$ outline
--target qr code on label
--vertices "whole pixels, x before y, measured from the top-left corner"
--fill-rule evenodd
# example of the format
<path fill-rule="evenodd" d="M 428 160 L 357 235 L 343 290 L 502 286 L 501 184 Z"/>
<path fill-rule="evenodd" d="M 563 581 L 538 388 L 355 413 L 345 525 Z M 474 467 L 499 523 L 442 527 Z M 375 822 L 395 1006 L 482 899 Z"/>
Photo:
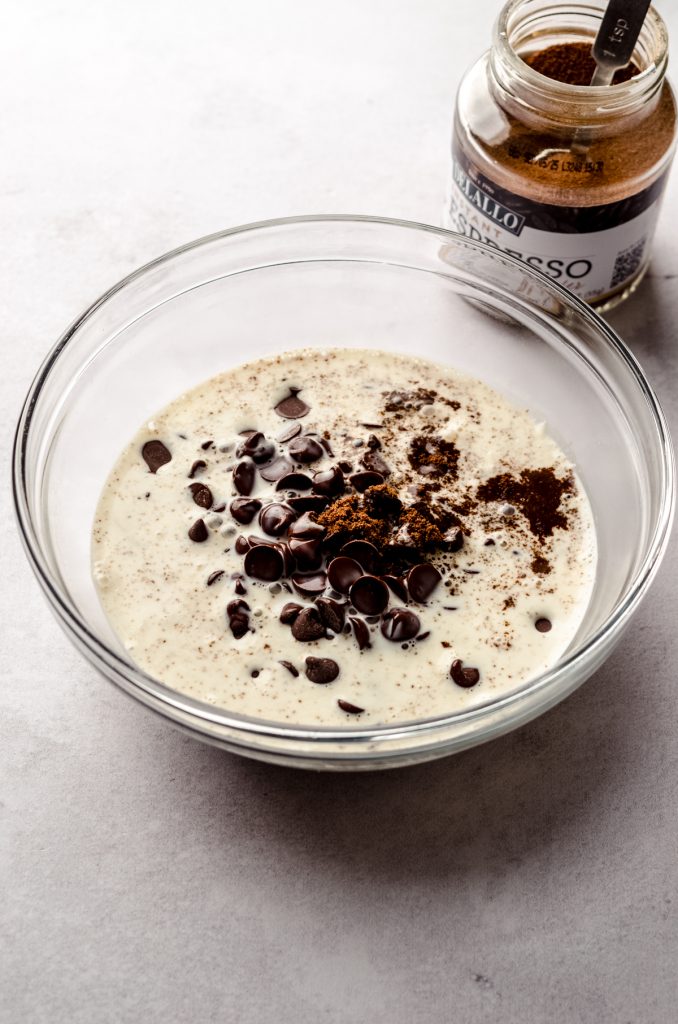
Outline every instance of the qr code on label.
<path fill-rule="evenodd" d="M 613 288 L 623 283 L 635 274 L 641 265 L 646 243 L 645 237 L 632 246 L 618 254 L 614 265 L 612 278 L 610 288 Z"/>

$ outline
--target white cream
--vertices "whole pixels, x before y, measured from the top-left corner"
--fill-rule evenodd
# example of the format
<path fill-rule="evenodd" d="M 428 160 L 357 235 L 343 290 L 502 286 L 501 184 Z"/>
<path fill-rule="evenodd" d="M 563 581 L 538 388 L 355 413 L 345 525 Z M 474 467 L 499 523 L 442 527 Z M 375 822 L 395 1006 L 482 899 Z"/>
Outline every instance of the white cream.
<path fill-rule="evenodd" d="M 414 500 L 407 485 L 432 479 L 414 472 L 406 458 L 411 438 L 426 430 L 456 445 L 459 452 L 458 477 L 435 495 L 452 503 L 498 473 L 518 475 L 525 468 L 552 467 L 561 480 L 574 469 L 543 426 L 483 383 L 422 360 L 363 350 L 303 350 L 241 366 L 201 385 L 158 412 L 123 451 L 108 480 L 98 506 L 93 533 L 93 574 L 107 617 L 136 663 L 168 686 L 233 712 L 279 721 L 334 726 L 404 721 L 446 714 L 499 698 L 551 666 L 569 646 L 585 614 L 594 581 L 596 548 L 591 508 L 578 480 L 560 504 L 568 523 L 539 542 L 521 511 L 506 516 L 505 502 L 481 503 L 462 519 L 466 538 L 460 552 L 430 557 L 444 577 L 425 605 L 410 604 L 428 637 L 403 647 L 384 638 L 377 623 L 370 626 L 372 647 L 361 652 L 352 633 L 302 644 L 278 618 L 287 601 L 310 602 L 275 585 L 245 579 L 252 629 L 236 640 L 229 629 L 225 608 L 236 597 L 232 573 L 243 573 L 243 558 L 233 548 L 236 536 L 263 533 L 256 519 L 248 528 L 235 523 L 227 508 L 237 493 L 231 475 L 240 431 L 257 429 L 272 439 L 291 423 L 274 412 L 274 406 L 295 386 L 311 410 L 300 422 L 304 432 L 329 433 L 333 454 L 300 469 L 308 474 L 346 460 L 357 470 L 371 432 L 382 438 L 381 454 L 393 471 L 388 480 L 407 504 Z M 436 399 L 397 417 L 384 411 L 385 394 L 423 388 L 436 391 Z M 226 503 L 225 512 L 198 509 L 188 488 L 190 466 L 199 458 L 208 464 L 194 479 L 210 487 L 216 506 Z M 308 656 L 334 659 L 341 671 L 333 683 L 316 685 L 304 675 Z M 173 457 L 153 475 L 141 456 L 141 447 L 150 439 L 162 440 Z M 481 680 L 469 690 L 455 685 L 449 673 L 455 658 L 479 670 Z M 203 543 L 191 542 L 186 531 L 199 516 L 205 521 L 210 537 Z M 282 495 L 258 477 L 251 497 L 278 501 Z M 338 707 L 339 698 L 365 709 L 362 715 L 348 715 Z M 539 575 L 531 567 L 537 553 L 549 562 L 550 572 Z M 553 623 L 550 632 L 538 632 L 534 623 L 544 617 Z M 296 679 L 279 661 L 290 661 L 300 672 Z M 217 569 L 225 573 L 209 587 L 205 580 Z M 381 430 L 360 425 L 381 422 Z M 403 603 L 392 595 L 390 608 Z"/>

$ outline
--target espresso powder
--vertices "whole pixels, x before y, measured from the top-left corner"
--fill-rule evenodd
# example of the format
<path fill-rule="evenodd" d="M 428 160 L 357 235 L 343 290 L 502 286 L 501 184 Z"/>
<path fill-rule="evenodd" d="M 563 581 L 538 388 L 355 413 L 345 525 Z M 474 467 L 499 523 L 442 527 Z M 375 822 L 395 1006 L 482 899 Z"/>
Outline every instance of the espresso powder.
<path fill-rule="evenodd" d="M 508 107 L 503 113 L 509 130 L 496 144 L 476 137 L 473 161 L 481 172 L 505 189 L 544 204 L 584 207 L 613 203 L 639 192 L 638 180 L 643 180 L 643 188 L 651 183 L 644 177 L 659 165 L 673 144 L 676 120 L 676 107 L 671 89 L 665 82 L 655 102 L 651 102 L 641 114 L 620 120 L 592 138 L 585 153 L 575 152 L 572 148 L 576 122 L 567 123 L 572 115 L 563 100 L 563 124 L 546 129 L 538 126 L 540 122 L 517 117 Z M 572 85 L 589 85 L 595 65 L 587 42 L 554 45 L 523 55 L 524 62 L 548 78 Z M 642 70 L 633 64 L 615 75 L 614 84 L 620 84 L 638 74 Z M 479 157 L 481 153 L 486 156 L 487 168 Z"/>
<path fill-rule="evenodd" d="M 574 482 L 570 475 L 559 479 L 552 468 L 524 469 L 518 478 L 506 473 L 492 477 L 478 488 L 477 496 L 480 501 L 489 502 L 504 501 L 519 509 L 528 520 L 531 532 L 540 540 L 551 536 L 556 528 L 568 530 L 568 520 L 561 507 L 563 496 L 573 492 Z"/>
<path fill-rule="evenodd" d="M 591 46 L 587 43 L 567 43 L 550 46 L 523 57 L 524 61 L 537 72 L 556 81 L 575 86 L 589 86 L 596 67 L 596 63 L 591 53 Z M 639 74 L 641 70 L 632 62 L 626 68 L 620 69 L 615 73 L 612 84 L 617 85 L 629 80 Z"/>

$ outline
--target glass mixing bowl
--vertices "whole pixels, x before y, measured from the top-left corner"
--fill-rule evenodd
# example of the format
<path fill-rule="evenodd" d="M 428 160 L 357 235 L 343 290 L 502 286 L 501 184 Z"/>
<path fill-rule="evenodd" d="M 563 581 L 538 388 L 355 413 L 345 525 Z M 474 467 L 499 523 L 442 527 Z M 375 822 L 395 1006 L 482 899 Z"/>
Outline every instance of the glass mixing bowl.
<path fill-rule="evenodd" d="M 124 279 L 83 313 L 56 343 L 31 387 L 18 423 L 14 459 L 14 487 L 19 526 L 30 562 L 61 625 L 94 667 L 129 694 L 193 736 L 249 757 L 318 769 L 360 769 L 395 766 L 443 756 L 511 730 L 561 701 L 597 669 L 623 632 L 656 573 L 668 539 L 674 502 L 672 447 L 661 409 L 636 360 L 597 314 L 560 287 L 508 256 L 447 231 L 413 223 L 345 217 L 309 217 L 255 224 L 210 236 L 162 257 Z M 141 423 L 186 389 L 240 362 L 301 346 L 372 347 L 431 358 L 483 379 L 542 420 L 576 465 L 594 510 L 599 546 L 597 577 L 588 613 L 574 643 L 556 665 L 512 694 L 466 712 L 394 726 L 309 729 L 251 719 L 186 697 L 145 674 L 130 661 L 103 614 L 90 572 L 90 534 L 96 502 L 112 463 Z"/>

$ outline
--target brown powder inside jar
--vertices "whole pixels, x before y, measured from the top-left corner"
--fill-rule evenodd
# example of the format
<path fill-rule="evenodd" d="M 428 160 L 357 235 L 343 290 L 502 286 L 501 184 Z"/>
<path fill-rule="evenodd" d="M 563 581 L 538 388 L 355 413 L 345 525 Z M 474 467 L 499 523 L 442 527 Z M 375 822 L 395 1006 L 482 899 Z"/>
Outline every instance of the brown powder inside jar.
<path fill-rule="evenodd" d="M 661 160 L 672 144 L 676 114 L 672 93 L 665 88 L 656 108 L 643 122 L 623 128 L 616 134 L 594 139 L 583 154 L 572 151 L 573 133 L 553 135 L 531 130 L 517 120 L 511 119 L 511 132 L 507 141 L 490 150 L 494 158 L 504 169 L 503 182 L 505 186 L 543 202 L 555 205 L 586 207 L 618 201 L 638 191 L 636 180 Z"/>
<path fill-rule="evenodd" d="M 591 45 L 587 43 L 565 43 L 551 46 L 523 56 L 523 60 L 537 72 L 553 80 L 576 86 L 589 86 L 597 64 L 591 54 Z M 617 85 L 629 80 L 639 74 L 641 70 L 632 62 L 628 67 L 616 71 L 612 84 Z"/>
<path fill-rule="evenodd" d="M 551 117 L 551 127 L 535 112 L 523 114 L 509 105 L 501 112 L 508 130 L 496 141 L 475 136 L 469 155 L 474 166 L 491 181 L 513 193 L 527 197 L 532 201 L 555 206 L 584 208 L 617 202 L 634 194 L 651 183 L 649 176 L 672 148 L 676 125 L 676 106 L 670 86 L 665 82 L 654 99 L 648 101 L 642 111 L 631 116 L 610 116 L 604 127 L 589 136 L 585 152 L 573 148 L 578 123 L 575 97 L 569 107 L 566 99 L 561 99 L 562 125 L 557 125 Z M 590 43 L 569 43 L 545 48 L 522 56 L 523 62 L 548 78 L 571 85 L 589 85 L 594 63 L 590 56 Z M 631 65 L 615 77 L 615 84 L 624 85 L 644 69 Z M 471 222 L 479 233 L 473 237 L 495 245 L 493 231 L 483 234 L 483 219 Z M 542 229 L 553 230 L 546 221 Z"/>

